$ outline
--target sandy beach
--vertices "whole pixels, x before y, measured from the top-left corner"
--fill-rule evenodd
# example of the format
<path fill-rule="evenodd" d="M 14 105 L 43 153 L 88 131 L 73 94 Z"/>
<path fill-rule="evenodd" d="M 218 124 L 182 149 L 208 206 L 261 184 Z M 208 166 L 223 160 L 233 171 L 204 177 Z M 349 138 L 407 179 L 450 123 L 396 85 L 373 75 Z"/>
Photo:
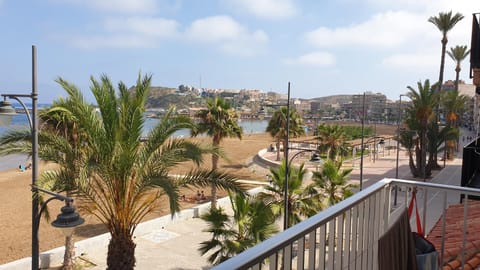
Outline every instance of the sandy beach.
<path fill-rule="evenodd" d="M 0 264 L 2 264 L 32 255 L 31 254 L 31 192 L 30 188 L 31 180 L 31 169 L 21 173 L 18 168 L 18 162 L 25 162 L 25 156 L 16 156 L 15 159 L 10 159 L 6 162 L 2 162 L 4 166 L 15 167 L 14 169 L 0 171 L 0 211 L 1 215 L 0 226 L 3 232 L 0 236 Z M 226 139 L 221 143 L 231 163 L 221 159 L 220 164 L 221 169 L 234 174 L 241 179 L 265 180 L 266 169 L 256 166 L 250 166 L 252 158 L 260 149 L 265 148 L 273 142 L 269 135 L 263 133 L 259 134 L 244 135 L 243 140 L 233 139 Z M 52 217 L 50 222 L 42 218 L 39 231 L 40 250 L 45 251 L 64 245 L 64 237 L 60 230 L 54 228 L 49 224 L 59 212 L 62 202 L 54 201 L 48 204 Z M 92 217 L 85 217 L 87 222 L 77 228 L 75 234 L 75 240 L 85 239 L 106 232 L 105 227 Z M 147 220 L 168 214 L 168 205 L 165 200 L 162 208 L 148 216 Z M 182 164 L 176 168 L 174 173 L 182 173 L 192 168 L 193 164 Z M 41 163 L 39 172 L 54 168 L 53 164 Z M 181 190 L 187 197 L 193 198 L 197 190 L 186 190 Z M 210 156 L 205 156 L 203 167 L 211 168 L 211 161 Z M 203 143 L 209 143 L 210 139 L 206 137 L 196 138 L 194 139 Z M 185 201 L 181 208 L 190 208 L 193 204 Z M 210 192 L 207 188 L 204 193 L 208 196 Z"/>
<path fill-rule="evenodd" d="M 31 193 L 30 189 L 31 179 L 31 169 L 21 173 L 17 168 L 4 171 L 0 171 L 0 211 L 1 215 L 0 226 L 3 232 L 0 236 L 0 264 L 31 256 Z M 264 181 L 268 172 L 265 168 L 253 164 L 252 159 L 260 149 L 266 148 L 274 141 L 267 133 L 244 135 L 242 140 L 230 138 L 223 140 L 222 146 L 230 161 L 220 160 L 219 168 L 235 175 L 240 179 L 250 179 Z M 64 238 L 61 232 L 50 225 L 62 205 L 62 202 L 54 201 L 48 205 L 53 218 L 48 222 L 43 217 L 40 225 L 39 234 L 40 250 L 45 251 L 63 245 Z M 86 216 L 86 223 L 77 228 L 75 234 L 75 240 L 85 239 L 106 232 L 105 227 L 92 217 Z M 168 214 L 168 206 L 167 201 L 161 202 L 162 207 L 147 217 L 148 220 Z M 194 165 L 186 163 L 177 166 L 172 173 L 182 173 L 187 171 Z M 383 132 L 377 125 L 377 134 L 393 134 L 396 126 L 387 126 Z M 182 193 L 188 198 L 193 198 L 197 190 L 183 189 Z M 39 172 L 54 168 L 54 164 L 41 163 Z M 210 156 L 205 156 L 203 167 L 210 168 L 211 164 Z M 193 139 L 203 143 L 210 143 L 210 137 L 200 137 Z M 183 202 L 182 208 L 190 208 L 194 203 Z M 205 189 L 205 194 L 209 196 L 209 189 Z M 302 140 L 308 138 L 302 137 L 294 140 Z M 219 195 L 225 195 L 224 191 Z"/>

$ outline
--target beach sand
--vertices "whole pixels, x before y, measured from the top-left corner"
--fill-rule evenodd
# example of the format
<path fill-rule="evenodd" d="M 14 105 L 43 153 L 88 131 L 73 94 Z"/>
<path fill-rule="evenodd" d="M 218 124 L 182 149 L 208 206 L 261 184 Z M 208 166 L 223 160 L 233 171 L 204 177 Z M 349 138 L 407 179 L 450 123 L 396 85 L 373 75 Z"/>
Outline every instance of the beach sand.
<path fill-rule="evenodd" d="M 21 173 L 17 168 L 0 172 L 0 227 L 3 231 L 0 235 L 0 264 L 31 256 L 31 191 L 30 187 L 31 181 L 31 169 Z M 218 165 L 221 169 L 234 174 L 241 179 L 265 180 L 266 169 L 256 166 L 250 166 L 252 159 L 260 149 L 268 147 L 272 142 L 272 138 L 267 134 L 258 134 L 244 135 L 242 140 L 230 138 L 225 139 L 221 145 L 229 158 L 231 163 L 221 159 Z M 39 239 L 41 252 L 64 245 L 64 237 L 61 231 L 50 225 L 58 213 L 63 203 L 58 201 L 52 201 L 49 205 L 51 216 L 49 223 L 44 217 L 40 222 Z M 105 228 L 93 217 L 87 215 L 85 223 L 77 228 L 75 234 L 75 241 L 91 237 L 106 232 Z M 167 201 L 162 201 L 160 209 L 148 215 L 147 220 L 169 214 Z M 186 195 L 187 201 L 182 203 L 182 208 L 188 208 L 196 204 L 187 202 L 195 196 L 197 189 L 183 189 L 181 193 Z M 189 163 L 185 163 L 176 167 L 173 173 L 183 173 L 194 167 Z M 53 164 L 41 163 L 40 171 L 56 168 Z M 203 166 L 211 169 L 211 156 L 205 156 Z M 205 137 L 194 138 L 201 143 L 210 143 L 211 138 Z M 204 190 L 206 195 L 210 195 L 210 188 Z M 226 196 L 225 192 L 220 192 L 221 196 Z"/>
<path fill-rule="evenodd" d="M 31 191 L 30 187 L 31 181 L 31 169 L 21 173 L 18 169 L 0 171 L 0 227 L 3 231 L 0 235 L 0 264 L 31 256 Z M 249 179 L 265 181 L 268 170 L 252 163 L 252 159 L 261 149 L 266 148 L 274 142 L 267 133 L 244 135 L 242 139 L 226 138 L 221 144 L 230 162 L 220 159 L 219 168 L 235 175 L 240 179 Z M 39 232 L 39 240 L 41 252 L 64 245 L 64 237 L 61 231 L 51 226 L 50 222 L 54 220 L 63 202 L 53 201 L 48 205 L 52 216 L 49 223 L 42 217 Z M 104 226 L 91 216 L 84 216 L 87 222 L 76 229 L 74 240 L 76 241 L 94 236 L 106 232 Z M 169 214 L 167 200 L 162 200 L 159 209 L 146 217 L 147 220 Z M 189 202 L 195 195 L 198 189 L 183 189 L 181 193 L 186 195 L 187 201 L 182 203 L 182 208 L 188 208 L 195 204 Z M 381 126 L 377 126 L 377 134 L 393 134 L 397 126 L 386 126 L 383 131 Z M 176 167 L 172 173 L 184 173 L 194 166 L 189 163 L 185 163 Z M 205 156 L 203 166 L 211 169 L 211 156 Z M 44 170 L 53 169 L 55 165 L 42 163 L 40 167 L 40 172 Z M 202 143 L 210 143 L 211 139 L 207 137 L 199 137 L 192 139 Z M 294 138 L 293 140 L 311 139 L 313 137 Z M 204 193 L 208 196 L 211 191 L 206 188 Z M 225 192 L 220 191 L 220 196 L 226 196 Z"/>

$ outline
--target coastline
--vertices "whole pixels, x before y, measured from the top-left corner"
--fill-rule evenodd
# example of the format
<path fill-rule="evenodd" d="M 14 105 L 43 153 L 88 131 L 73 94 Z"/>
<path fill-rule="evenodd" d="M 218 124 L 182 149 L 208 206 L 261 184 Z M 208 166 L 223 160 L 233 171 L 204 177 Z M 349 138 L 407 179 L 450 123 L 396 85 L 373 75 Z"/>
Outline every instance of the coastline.
<path fill-rule="evenodd" d="M 18 168 L 20 164 L 24 165 L 29 162 L 29 159 L 28 155 L 24 154 L 12 154 L 4 156 L 0 156 L 0 173 L 6 171 L 12 170 L 14 169 L 18 169 Z"/>

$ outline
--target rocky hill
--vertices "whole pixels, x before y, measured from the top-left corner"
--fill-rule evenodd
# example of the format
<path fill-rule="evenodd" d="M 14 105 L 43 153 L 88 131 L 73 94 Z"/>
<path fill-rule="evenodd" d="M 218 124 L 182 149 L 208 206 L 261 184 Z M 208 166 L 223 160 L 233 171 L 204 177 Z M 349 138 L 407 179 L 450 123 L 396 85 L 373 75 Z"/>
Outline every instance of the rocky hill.
<path fill-rule="evenodd" d="M 325 104 L 333 104 L 337 103 L 341 104 L 351 102 L 352 100 L 352 96 L 354 95 L 333 95 L 331 96 L 319 97 L 311 99 L 311 101 L 320 103 Z"/>

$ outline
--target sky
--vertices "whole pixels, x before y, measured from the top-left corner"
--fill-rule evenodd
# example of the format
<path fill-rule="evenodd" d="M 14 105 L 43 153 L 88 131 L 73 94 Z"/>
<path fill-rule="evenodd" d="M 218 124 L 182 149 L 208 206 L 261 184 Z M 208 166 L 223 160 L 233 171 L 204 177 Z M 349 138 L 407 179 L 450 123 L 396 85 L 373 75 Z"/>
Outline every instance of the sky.
<path fill-rule="evenodd" d="M 256 89 L 286 93 L 288 82 L 291 82 L 291 96 L 295 98 L 310 98 L 340 94 L 359 94 L 367 91 L 384 93 L 390 99 L 397 99 L 400 94 L 407 92 L 406 86 L 416 86 L 418 81 L 429 79 L 433 82 L 438 80 L 441 50 L 441 32 L 427 19 L 442 12 L 458 12 L 466 16 L 448 35 L 448 48 L 458 45 L 470 45 L 472 13 L 480 12 L 480 0 L 195 0 L 0 0 L 0 28 L 2 33 L 0 56 L 0 93 L 29 93 L 31 89 L 31 46 L 36 45 L 37 52 L 39 102 L 47 103 L 66 94 L 55 81 L 60 76 L 83 90 L 87 99 L 94 100 L 89 93 L 90 76 L 97 78 L 106 73 L 116 85 L 120 80 L 129 86 L 133 86 L 139 74 L 152 74 L 152 86 L 177 87 L 182 84 L 198 87 L 226 89 Z M 455 63 L 447 55 L 444 79 L 455 79 Z M 469 58 L 463 62 L 460 78 L 469 83 Z"/>

